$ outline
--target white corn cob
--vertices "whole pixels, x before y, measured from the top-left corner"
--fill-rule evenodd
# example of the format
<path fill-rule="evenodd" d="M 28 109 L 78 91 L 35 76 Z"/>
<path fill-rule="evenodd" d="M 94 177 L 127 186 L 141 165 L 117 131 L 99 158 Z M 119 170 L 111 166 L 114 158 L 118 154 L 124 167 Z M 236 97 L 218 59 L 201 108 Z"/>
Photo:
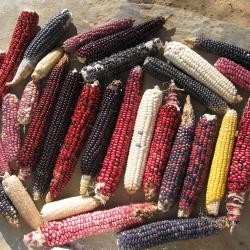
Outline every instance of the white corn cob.
<path fill-rule="evenodd" d="M 144 171 L 145 166 L 153 133 L 156 120 L 159 109 L 162 103 L 162 92 L 157 85 L 153 89 L 149 89 L 145 91 L 141 100 L 137 115 L 132 139 L 130 147 L 124 180 L 124 186 L 128 193 L 132 194 L 136 192 L 140 187 L 142 182 Z"/>
<path fill-rule="evenodd" d="M 215 67 L 210 64 L 203 58 L 197 53 L 189 48 L 185 45 L 181 43 L 173 41 L 173 42 L 165 43 L 164 57 L 171 62 L 191 76 L 212 90 L 220 96 L 230 103 L 237 103 L 242 100 L 241 96 L 237 94 L 237 90 L 232 82 L 231 82 L 218 71 Z"/>

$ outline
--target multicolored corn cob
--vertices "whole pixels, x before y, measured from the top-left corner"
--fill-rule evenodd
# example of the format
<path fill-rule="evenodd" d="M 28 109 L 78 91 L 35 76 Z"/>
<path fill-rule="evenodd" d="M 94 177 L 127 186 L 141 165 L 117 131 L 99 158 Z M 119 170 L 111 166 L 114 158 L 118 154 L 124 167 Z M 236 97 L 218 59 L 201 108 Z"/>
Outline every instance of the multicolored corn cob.
<path fill-rule="evenodd" d="M 193 140 L 191 153 L 190 154 L 190 158 L 183 185 L 179 203 L 178 217 L 189 217 L 195 205 L 202 188 L 204 188 L 205 180 L 207 173 L 212 157 L 217 136 L 218 124 L 218 118 L 214 115 L 204 114 L 200 119 L 195 130 L 194 140 Z"/>
<path fill-rule="evenodd" d="M 9 172 L 10 171 L 7 158 L 4 148 L 1 137 L 0 139 L 0 176 L 4 175 L 5 172 Z"/>
<path fill-rule="evenodd" d="M 229 110 L 224 116 L 222 122 L 219 132 L 218 138 L 216 144 L 215 150 L 210 171 L 209 176 L 206 194 L 206 207 L 209 214 L 217 216 L 220 205 L 220 201 L 221 201 L 225 193 L 227 178 L 231 160 L 236 133 L 237 123 L 237 114 L 235 110 Z"/>
<path fill-rule="evenodd" d="M 195 127 L 195 118 L 194 113 L 189 96 L 187 96 L 182 115 L 182 120 L 178 129 L 167 163 L 161 185 L 159 198 L 158 203 L 158 208 L 164 212 L 168 212 L 172 206 L 181 188 L 184 178 L 190 154 Z"/>
<path fill-rule="evenodd" d="M 5 52 L 1 50 L 0 51 L 0 69 L 4 61 L 6 56 L 6 52 Z"/>

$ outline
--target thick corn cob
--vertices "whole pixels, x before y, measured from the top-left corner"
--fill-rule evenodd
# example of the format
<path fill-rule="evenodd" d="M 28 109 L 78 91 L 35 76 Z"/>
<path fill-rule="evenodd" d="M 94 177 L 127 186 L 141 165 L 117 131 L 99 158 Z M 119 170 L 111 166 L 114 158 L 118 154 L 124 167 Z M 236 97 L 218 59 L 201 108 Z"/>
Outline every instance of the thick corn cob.
<path fill-rule="evenodd" d="M 156 38 L 144 43 L 142 43 L 136 46 L 112 55 L 101 60 L 93 63 L 82 68 L 81 72 L 84 79 L 86 81 L 98 79 L 99 80 L 105 78 L 110 78 L 118 74 L 135 66 L 143 63 L 147 56 L 151 55 L 155 55 L 160 48 L 162 48 L 162 44 L 160 38 Z"/>
<path fill-rule="evenodd" d="M 167 81 L 174 80 L 178 87 L 184 88 L 187 93 L 197 100 L 202 104 L 206 106 L 213 111 L 220 114 L 224 114 L 229 108 L 227 104 L 221 97 L 216 94 L 211 90 L 199 82 L 195 80 L 173 66 L 169 65 L 158 59 L 153 57 L 147 57 L 144 63 L 143 69 L 152 75 L 156 78 L 162 81 Z"/>
<path fill-rule="evenodd" d="M 0 139 L 0 176 L 4 175 L 5 172 L 9 172 L 9 170 L 10 172 L 9 167 L 6 154 L 4 148 L 1 137 Z"/>
<path fill-rule="evenodd" d="M 171 151 L 165 170 L 161 185 L 158 206 L 159 209 L 167 213 L 172 206 L 181 188 L 185 173 L 189 158 L 195 127 L 195 118 L 193 109 L 190 101 L 190 97 L 187 96 L 183 111 L 182 120 L 178 129 Z"/>
<path fill-rule="evenodd" d="M 170 61 L 178 67 L 197 80 L 212 90 L 220 96 L 225 100 L 230 103 L 238 103 L 243 99 L 237 94 L 237 90 L 234 85 L 215 68 L 210 64 L 207 61 L 194 51 L 189 48 L 185 45 L 178 42 L 168 42 L 170 43 L 165 43 L 164 56 L 166 59 Z"/>
<path fill-rule="evenodd" d="M 105 204 L 106 202 L 111 196 L 115 191 L 126 163 L 126 160 L 128 155 L 130 143 L 132 138 L 135 121 L 141 98 L 141 90 L 143 78 L 143 74 L 142 70 L 140 66 L 136 66 L 135 68 L 130 71 L 126 85 L 123 100 L 117 121 L 116 126 L 114 131 L 105 157 L 99 174 L 97 178 L 97 182 L 95 186 L 95 197 Z"/>
<path fill-rule="evenodd" d="M 144 93 L 141 101 L 139 107 L 138 112 L 136 118 L 134 130 L 132 140 L 130 145 L 128 158 L 126 168 L 124 180 L 124 187 L 128 193 L 132 194 L 139 190 L 142 184 L 144 171 L 148 155 L 156 121 L 158 113 L 162 103 L 162 92 L 157 85 L 152 89 L 147 89 Z"/>
<path fill-rule="evenodd" d="M 6 52 L 5 52 L 1 50 L 0 51 L 0 69 L 2 65 L 6 56 Z"/>
<path fill-rule="evenodd" d="M 195 130 L 195 134 L 190 155 L 189 163 L 183 185 L 179 203 L 178 217 L 189 217 L 194 207 L 198 197 L 205 183 L 204 183 L 212 156 L 217 136 L 218 122 L 217 117 L 214 115 L 204 114 L 200 119 Z"/>
<path fill-rule="evenodd" d="M 80 186 L 80 195 L 88 195 L 88 190 L 91 178 L 95 176 L 99 171 L 101 167 L 101 164 L 105 156 L 112 134 L 117 118 L 122 96 L 121 81 L 115 80 L 108 85 L 104 94 L 97 117 L 92 130 L 84 147 L 81 159 L 81 168 L 82 176 Z"/>
<path fill-rule="evenodd" d="M 220 205 L 220 201 L 221 201 L 225 193 L 227 178 L 228 173 L 231 160 L 235 137 L 236 133 L 237 121 L 237 114 L 235 110 L 230 110 L 224 115 L 220 129 L 218 138 L 216 144 L 215 150 L 209 175 L 208 183 L 206 193 L 206 205 L 208 212 L 208 214 L 217 215 L 219 210 Z"/>
<path fill-rule="evenodd" d="M 123 206 L 120 206 L 112 209 L 83 214 L 65 219 L 65 220 L 49 222 L 40 227 L 37 231 L 34 231 L 24 236 L 24 243 L 28 246 L 48 246 L 61 245 L 81 238 L 106 232 L 111 232 L 116 230 L 120 230 L 127 227 L 138 224 L 142 223 L 145 219 L 151 216 L 156 209 L 156 206 L 146 203 L 140 203 Z"/>

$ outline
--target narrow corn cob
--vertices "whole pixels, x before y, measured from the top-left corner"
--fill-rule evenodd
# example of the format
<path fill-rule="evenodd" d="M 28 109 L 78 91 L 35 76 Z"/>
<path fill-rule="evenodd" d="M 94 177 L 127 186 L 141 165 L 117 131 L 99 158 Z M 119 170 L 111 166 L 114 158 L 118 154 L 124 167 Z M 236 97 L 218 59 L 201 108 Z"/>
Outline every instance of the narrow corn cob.
<path fill-rule="evenodd" d="M 0 139 L 0 176 L 4 175 L 5 172 L 9 172 L 9 170 L 10 172 L 9 167 L 6 154 L 4 148 L 1 137 Z"/>
<path fill-rule="evenodd" d="M 197 100 L 202 104 L 206 106 L 213 111 L 220 114 L 224 114 L 229 108 L 227 104 L 223 99 L 208 88 L 199 82 L 195 80 L 173 66 L 169 65 L 158 59 L 153 57 L 147 57 L 144 63 L 143 69 L 147 72 L 151 74 L 156 78 L 162 81 L 169 81 L 173 78 L 178 87 L 184 88 L 187 93 Z"/>
<path fill-rule="evenodd" d="M 1 50 L 0 51 L 0 69 L 4 61 L 6 56 L 6 52 L 5 52 Z"/>
<path fill-rule="evenodd" d="M 5 173 L 2 183 L 4 190 L 6 194 L 12 202 L 14 206 L 27 223 L 32 229 L 36 229 L 40 226 L 41 226 L 43 222 L 41 217 L 35 205 L 30 196 L 21 182 L 15 175 L 10 175 L 7 173 Z"/>
<path fill-rule="evenodd" d="M 81 170 L 82 174 L 80 186 L 80 195 L 88 195 L 88 190 L 91 178 L 95 176 L 99 172 L 101 165 L 106 153 L 112 134 L 115 125 L 122 96 L 121 81 L 115 80 L 108 85 L 104 94 L 97 117 L 92 130 L 84 147 L 81 159 Z"/>
<path fill-rule="evenodd" d="M 143 178 L 144 171 L 151 142 L 158 113 L 162 103 L 162 92 L 157 85 L 152 89 L 147 89 L 144 93 L 141 101 L 139 107 L 138 112 L 136 118 L 132 140 L 130 145 L 128 158 L 126 168 L 124 180 L 124 187 L 128 193 L 132 194 L 139 190 L 141 186 Z"/>
<path fill-rule="evenodd" d="M 198 197 L 201 191 L 204 186 L 208 168 L 212 157 L 213 151 L 217 137 L 218 121 L 215 115 L 204 114 L 200 119 L 195 130 L 194 141 L 193 139 L 192 149 L 190 154 L 190 158 L 183 185 L 179 203 L 178 217 L 189 217 L 194 207 Z"/>
<path fill-rule="evenodd" d="M 223 217 L 213 218 L 206 217 L 196 218 L 181 219 L 158 221 L 160 222 L 155 222 L 132 229 L 127 230 L 120 233 L 117 241 L 119 250 L 134 250 L 145 249 L 162 244 L 167 243 L 174 241 L 184 240 L 207 237 L 211 235 L 216 234 L 229 227 L 229 223 L 227 218 L 224 215 Z"/>
<path fill-rule="evenodd" d="M 185 173 L 189 158 L 195 127 L 195 118 L 193 109 L 190 101 L 190 97 L 187 96 L 183 111 L 182 120 L 178 129 L 171 151 L 165 170 L 161 185 L 159 199 L 158 204 L 158 208 L 167 213 L 172 206 L 181 188 Z"/>
<path fill-rule="evenodd" d="M 226 58 L 221 57 L 221 58 L 218 59 L 214 65 L 214 67 L 218 70 L 226 77 L 235 84 L 235 85 L 247 90 L 250 91 L 250 71 L 238 64 Z"/>
<path fill-rule="evenodd" d="M 73 115 L 71 119 L 71 123 L 69 127 L 68 131 L 66 135 L 58 157 L 55 166 L 53 173 L 53 178 L 50 184 L 50 190 L 46 198 L 46 202 L 50 202 L 56 198 L 64 188 L 69 181 L 73 173 L 74 168 L 76 164 L 85 139 L 89 131 L 95 120 L 97 111 L 99 107 L 101 99 L 101 91 L 98 80 L 92 84 L 88 83 L 83 86 L 82 91 L 80 95 Z"/>
<path fill-rule="evenodd" d="M 101 60 L 93 63 L 82 68 L 81 72 L 84 79 L 86 81 L 98 79 L 99 80 L 105 78 L 110 78 L 117 74 L 134 67 L 134 66 L 142 64 L 146 57 L 150 55 L 155 55 L 160 48 L 162 48 L 162 44 L 160 38 L 156 38 L 144 43 L 142 43 L 136 46 L 112 55 Z"/>
<path fill-rule="evenodd" d="M 212 90 L 220 96 L 225 100 L 230 103 L 239 103 L 242 99 L 240 95 L 237 95 L 237 90 L 234 85 L 215 68 L 210 64 L 207 61 L 194 51 L 189 48 L 185 45 L 178 42 L 170 42 L 165 44 L 164 57 L 168 60 L 184 71 L 188 74 L 193 77 Z"/>
<path fill-rule="evenodd" d="M 48 246 L 61 245 L 81 238 L 106 232 L 110 232 L 128 227 L 134 225 L 142 223 L 146 218 L 151 217 L 155 210 L 156 210 L 155 206 L 147 203 L 139 203 L 124 206 L 120 206 L 112 209 L 83 214 L 65 219 L 60 221 L 55 221 L 49 222 L 40 227 L 37 231 L 34 231 L 24 236 L 24 241 L 25 245 L 30 246 Z"/>
<path fill-rule="evenodd" d="M 220 205 L 220 201 L 221 201 L 225 193 L 227 178 L 228 173 L 231 160 L 235 137 L 236 133 L 237 121 L 237 114 L 235 110 L 229 110 L 224 116 L 222 122 L 219 133 L 212 162 L 211 169 L 209 175 L 208 183 L 206 193 L 206 205 L 208 212 L 208 214 L 217 215 L 219 210 Z"/>
<path fill-rule="evenodd" d="M 105 204 L 106 202 L 111 196 L 114 193 L 120 179 L 123 170 L 125 166 L 129 150 L 130 143 L 132 138 L 135 121 L 141 98 L 141 90 L 143 78 L 143 74 L 142 70 L 140 66 L 136 66 L 135 68 L 130 71 L 126 85 L 123 100 L 117 121 L 116 126 L 114 131 L 105 157 L 99 174 L 97 178 L 97 182 L 95 186 L 95 197 Z"/>
<path fill-rule="evenodd" d="M 81 33 L 70 38 L 65 41 L 64 40 L 63 46 L 64 50 L 69 52 L 73 52 L 78 49 L 78 48 L 98 39 L 129 28 L 133 25 L 134 20 L 130 17 L 128 18 L 124 18 L 111 20 L 111 21 L 99 26 L 97 26 L 88 31 L 84 32 Z"/>
<path fill-rule="evenodd" d="M 24 54 L 24 57 L 21 62 L 15 75 L 14 79 L 6 84 L 8 86 L 15 85 L 20 83 L 29 76 L 33 71 L 38 62 L 47 54 L 59 43 L 63 36 L 71 21 L 71 13 L 66 9 L 60 12 L 50 19 L 48 23 L 40 30 L 32 41 L 29 45 Z"/>
<path fill-rule="evenodd" d="M 42 195 L 44 195 L 48 188 L 53 175 L 53 169 L 66 133 L 70 124 L 70 118 L 73 113 L 81 88 L 81 74 L 74 70 L 68 73 L 62 85 L 58 98 L 57 102 L 55 106 L 51 122 L 43 146 L 42 153 L 36 168 L 35 178 L 35 182 L 33 187 L 33 191 L 34 199 L 36 200 L 40 199 Z"/>
<path fill-rule="evenodd" d="M 20 169 L 18 177 L 22 180 L 26 180 L 31 174 L 31 172 L 40 157 L 41 153 L 41 149 L 43 145 L 45 136 L 49 127 L 50 122 L 53 108 L 55 105 L 59 91 L 63 82 L 65 70 L 68 63 L 68 57 L 65 55 L 53 69 L 46 84 L 42 94 L 36 107 L 33 113 L 32 119 L 27 131 L 23 144 L 18 154 L 18 164 Z"/>
<path fill-rule="evenodd" d="M 161 107 L 159 112 L 149 153 L 145 169 L 143 181 L 143 185 L 145 196 L 147 200 L 152 200 L 156 195 L 160 186 L 161 181 L 163 173 L 171 148 L 173 141 L 181 119 L 180 110 L 180 105 L 177 92 L 178 90 L 173 82 L 169 85 L 168 93 L 166 99 L 166 103 Z"/>

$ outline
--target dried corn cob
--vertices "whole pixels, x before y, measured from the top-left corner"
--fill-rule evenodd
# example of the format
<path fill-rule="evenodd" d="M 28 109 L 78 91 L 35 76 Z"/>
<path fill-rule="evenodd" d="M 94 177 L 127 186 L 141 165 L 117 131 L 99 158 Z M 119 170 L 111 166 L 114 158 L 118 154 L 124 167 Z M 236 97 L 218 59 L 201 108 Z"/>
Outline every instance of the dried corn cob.
<path fill-rule="evenodd" d="M 12 202 L 15 207 L 20 214 L 24 219 L 29 226 L 33 229 L 36 229 L 43 224 L 42 219 L 34 203 L 26 190 L 19 179 L 14 175 L 11 175 L 11 176 L 7 173 L 5 173 L 2 183 L 4 190 L 6 194 Z"/>
<path fill-rule="evenodd" d="M 49 222 L 40 227 L 37 231 L 34 231 L 24 236 L 24 243 L 28 246 L 48 246 L 61 245 L 81 238 L 106 232 L 111 232 L 115 230 L 119 230 L 130 226 L 142 223 L 146 218 L 151 217 L 156 208 L 155 206 L 147 203 L 139 203 L 123 206 L 117 207 L 112 209 L 83 214 L 65 219 L 66 220 Z"/>
<path fill-rule="evenodd" d="M 112 77 L 117 74 L 129 69 L 137 65 L 142 64 L 146 57 L 150 55 L 155 55 L 160 48 L 162 48 L 162 44 L 159 38 L 155 38 L 145 43 L 142 43 L 136 46 L 123 51 L 117 53 L 105 58 L 104 59 L 93 63 L 82 68 L 81 72 L 84 79 L 86 81 L 105 78 Z"/>
<path fill-rule="evenodd" d="M 172 206 L 181 188 L 185 173 L 189 158 L 195 127 L 195 118 L 193 109 L 190 101 L 190 97 L 187 96 L 183 111 L 182 120 L 178 129 L 171 151 L 165 170 L 161 185 L 158 206 L 159 209 L 167 213 Z"/>
<path fill-rule="evenodd" d="M 26 180 L 31 174 L 33 168 L 40 157 L 41 149 L 43 145 L 45 134 L 46 134 L 50 123 L 52 111 L 63 81 L 64 77 L 65 69 L 68 63 L 68 57 L 65 55 L 53 69 L 46 84 L 40 99 L 34 111 L 31 122 L 29 126 L 22 146 L 20 149 L 18 156 L 18 164 L 20 168 L 18 177 L 22 180 Z"/>
<path fill-rule="evenodd" d="M 208 214 L 217 215 L 220 207 L 220 202 L 224 195 L 226 186 L 227 178 L 228 173 L 231 160 L 235 137 L 236 133 L 237 121 L 237 114 L 235 110 L 230 110 L 224 115 L 220 129 L 218 138 L 216 144 L 215 150 L 210 171 L 209 176 L 206 194 L 206 205 L 208 212 Z"/>
<path fill-rule="evenodd" d="M 99 171 L 110 141 L 117 117 L 121 99 L 122 96 L 121 81 L 115 80 L 108 85 L 104 94 L 97 117 L 92 130 L 85 145 L 82 155 L 81 160 L 81 168 L 82 176 L 80 186 L 80 195 L 88 195 L 88 190 L 91 178 L 95 176 Z"/>
<path fill-rule="evenodd" d="M 6 52 L 5 52 L 1 50 L 0 51 L 0 69 L 4 61 L 6 56 Z"/>
<path fill-rule="evenodd" d="M 158 221 L 160 222 L 155 222 L 122 232 L 118 236 L 118 242 L 117 240 L 119 250 L 133 250 L 146 249 L 158 245 L 174 241 L 192 239 L 210 236 L 210 235 L 217 234 L 223 230 L 229 228 L 229 223 L 227 218 L 224 215 L 223 217 L 213 218 L 206 217 L 196 218 L 181 219 Z"/>
<path fill-rule="evenodd" d="M 141 98 L 141 91 L 143 76 L 142 70 L 140 66 L 136 66 L 135 68 L 130 71 L 126 85 L 123 100 L 117 121 L 115 129 L 112 136 L 111 141 L 108 148 L 107 153 L 104 159 L 102 167 L 99 174 L 97 178 L 97 182 L 95 188 L 95 197 L 105 204 L 106 202 L 111 196 L 114 193 L 120 179 L 123 170 L 125 166 L 129 150 L 130 143 L 132 138 L 135 121 Z"/>
<path fill-rule="evenodd" d="M 178 87 L 184 88 L 187 93 L 204 105 L 215 112 L 220 114 L 224 114 L 229 108 L 224 100 L 204 85 L 185 74 L 173 66 L 169 65 L 158 59 L 153 57 L 147 57 L 144 63 L 143 69 L 147 72 L 151 74 L 156 78 L 162 81 L 169 81 L 173 78 Z"/>
<path fill-rule="evenodd" d="M 195 134 L 192 146 L 189 163 L 183 185 L 179 203 L 178 217 L 189 217 L 194 207 L 198 197 L 205 183 L 204 183 L 212 156 L 217 136 L 218 119 L 215 115 L 204 114 L 200 119 L 195 130 Z"/>
<path fill-rule="evenodd" d="M 81 74 L 74 70 L 68 73 L 62 85 L 58 98 L 57 102 L 55 106 L 51 122 L 43 146 L 42 152 L 38 164 L 36 168 L 35 181 L 33 188 L 33 193 L 35 201 L 36 200 L 40 199 L 42 195 L 44 195 L 48 188 L 53 175 L 53 169 L 60 150 L 62 144 L 68 128 L 70 124 L 70 118 L 73 113 L 77 99 L 80 93 L 82 83 L 81 82 Z"/>
<path fill-rule="evenodd" d="M 71 21 L 71 13 L 66 9 L 60 12 L 53 17 L 49 21 L 38 33 L 29 45 L 24 54 L 24 58 L 20 64 L 13 80 L 5 85 L 9 86 L 19 84 L 31 74 L 39 61 L 55 47 L 62 38 Z"/>
<path fill-rule="evenodd" d="M 132 140 L 130 145 L 129 152 L 125 174 L 124 181 L 124 187 L 128 193 L 132 194 L 139 190 L 142 183 L 144 171 L 149 150 L 158 113 L 162 103 L 162 92 L 157 85 L 152 89 L 147 89 L 144 93 L 141 101 L 139 107 L 138 112 L 136 118 Z"/>
<path fill-rule="evenodd" d="M 9 167 L 6 154 L 3 146 L 2 140 L 0 137 L 0 176 L 2 176 L 5 172 L 9 172 L 9 170 L 10 172 Z"/>
<path fill-rule="evenodd" d="M 178 67 L 212 90 L 220 96 L 225 100 L 230 103 L 238 103 L 243 99 L 237 94 L 237 90 L 233 84 L 217 70 L 203 58 L 198 54 L 194 51 L 190 49 L 185 45 L 178 42 L 168 42 L 170 43 L 165 43 L 164 56 L 166 59 L 170 61 Z"/>

